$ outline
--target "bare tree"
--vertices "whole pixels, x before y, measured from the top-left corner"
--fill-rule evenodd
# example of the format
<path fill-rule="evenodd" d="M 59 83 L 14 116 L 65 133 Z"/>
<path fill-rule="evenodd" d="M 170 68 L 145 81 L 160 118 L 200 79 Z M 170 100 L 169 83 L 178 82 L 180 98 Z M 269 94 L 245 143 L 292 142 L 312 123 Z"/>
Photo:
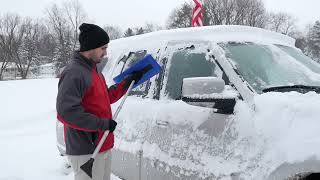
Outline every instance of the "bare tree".
<path fill-rule="evenodd" d="M 110 39 L 112 40 L 120 38 L 122 36 L 122 32 L 120 28 L 121 27 L 108 25 L 106 26 L 103 27 L 103 28 L 108 34 Z"/>
<path fill-rule="evenodd" d="M 204 19 L 203 20 L 205 25 L 244 25 L 258 27 L 265 27 L 266 21 L 266 11 L 263 2 L 260 0 L 206 0 L 203 7 L 204 9 L 203 15 Z M 168 21 L 168 28 L 175 28 L 190 27 L 191 25 L 192 11 L 193 5 L 189 3 L 184 3 L 182 6 L 175 9 L 173 11 L 170 15 Z"/>
<path fill-rule="evenodd" d="M 8 62 L 8 59 L 6 58 L 5 47 L 5 39 L 4 30 L 3 21 L 4 21 L 2 17 L 0 17 L 0 66 L 1 64 L 0 69 L 0 80 L 2 80 L 2 75 L 7 66 Z"/>
<path fill-rule="evenodd" d="M 7 65 L 7 57 L 6 59 L 4 51 L 1 45 L 0 46 L 0 80 L 2 80 L 2 75 L 4 70 L 6 69 Z M 1 36 L 3 35 L 0 35 L 0 39 L 2 39 Z M 1 19 L 0 22 L 1 24 Z"/>
<path fill-rule="evenodd" d="M 208 18 L 208 25 L 245 25 L 257 27 L 263 27 L 265 24 L 266 17 L 265 13 L 265 9 L 264 5 L 261 0 L 207 0 L 204 5 L 205 9 L 204 16 Z"/>
<path fill-rule="evenodd" d="M 2 73 L 8 63 L 14 63 L 22 79 L 26 79 L 30 69 L 30 66 L 35 62 L 39 60 L 39 49 L 38 51 L 39 43 L 39 29 L 40 25 L 29 18 L 22 18 L 15 14 L 6 14 L 2 20 L 2 25 L 0 29 L 1 34 L 0 41 L 0 45 L 2 50 L 1 53 L 5 59 L 5 63 L 2 63 Z"/>
<path fill-rule="evenodd" d="M 54 57 L 53 61 L 57 62 L 56 63 L 56 71 L 58 72 L 60 68 L 61 68 L 66 65 L 70 58 L 72 54 L 74 46 L 74 40 L 72 39 L 74 32 L 72 29 L 72 26 L 68 23 L 68 19 L 65 18 L 64 14 L 62 9 L 60 8 L 55 4 L 54 4 L 49 8 L 47 10 L 48 22 L 48 26 L 49 26 L 57 42 L 57 46 L 55 50 L 54 51 Z"/>
<path fill-rule="evenodd" d="M 34 65 L 34 66 L 39 65 L 40 55 L 39 49 L 38 49 L 40 41 L 40 25 L 39 23 L 32 20 L 33 19 L 26 18 L 22 24 L 24 33 L 21 46 L 20 46 L 18 51 L 16 53 L 16 57 L 15 55 L 16 61 L 15 61 L 18 71 L 19 71 L 22 78 L 22 79 L 26 79 L 29 72 L 31 66 Z"/>
<path fill-rule="evenodd" d="M 147 22 L 147 24 L 146 22 L 143 28 L 145 33 L 147 33 L 160 30 L 162 29 L 162 27 L 156 24 L 151 22 Z"/>
<path fill-rule="evenodd" d="M 270 26 L 267 28 L 273 31 L 288 35 L 288 34 L 294 30 L 296 18 L 295 18 L 291 15 L 286 13 L 280 12 L 278 13 L 270 13 L 269 16 L 269 21 L 268 25 Z"/>
<path fill-rule="evenodd" d="M 205 5 L 205 11 L 208 17 L 208 23 L 211 25 L 219 25 L 223 24 L 222 16 L 220 4 L 219 4 L 218 0 L 207 0 L 209 1 L 205 1 L 204 7 Z"/>
<path fill-rule="evenodd" d="M 244 22 L 245 21 L 244 25 L 263 28 L 266 26 L 267 20 L 266 10 L 261 0 L 247 0 L 246 4 L 245 2 L 245 7 L 243 12 L 241 12 L 247 14 L 244 16 L 245 18 Z M 242 11 L 242 9 L 240 9 L 237 11 Z"/>
<path fill-rule="evenodd" d="M 51 63 L 54 57 L 54 50 L 56 49 L 57 45 L 57 43 L 54 34 L 50 33 L 50 31 L 48 27 L 44 25 L 46 23 L 42 23 L 41 22 L 39 31 L 40 37 L 40 41 L 38 49 L 39 49 L 41 61 L 41 64 L 46 63 Z"/>
<path fill-rule="evenodd" d="M 78 47 L 78 37 L 79 33 L 78 28 L 87 18 L 87 16 L 79 0 L 74 0 L 70 1 L 66 1 L 63 5 L 64 8 L 63 8 L 67 18 L 68 22 L 72 28 L 73 36 L 72 41 L 73 39 L 73 51 L 77 49 Z"/>
<path fill-rule="evenodd" d="M 236 21 L 236 17 L 237 17 L 235 13 L 236 13 L 235 8 L 236 10 L 236 5 L 233 0 L 207 0 L 204 5 L 206 10 L 205 13 L 208 14 L 209 21 L 209 25 L 220 25 L 224 24 L 227 25 L 232 24 Z"/>
<path fill-rule="evenodd" d="M 13 63 L 17 61 L 19 49 L 21 46 L 25 32 L 25 29 L 23 25 L 22 27 L 22 21 L 21 17 L 15 14 L 11 14 L 7 13 L 2 19 L 1 25 L 0 28 L 0 44 L 4 58 L 3 57 L 3 62 L 1 66 L 1 76 L 0 76 L 2 79 L 3 70 L 7 68 L 8 63 Z"/>
<path fill-rule="evenodd" d="M 74 51 L 79 47 L 78 38 L 79 31 L 78 30 L 79 25 L 84 22 L 88 18 L 80 3 L 78 0 L 74 0 L 72 1 L 63 3 L 63 7 L 60 7 L 56 4 L 54 4 L 50 7 L 46 9 L 47 16 L 48 22 L 48 26 L 56 41 L 56 47 L 54 51 L 54 57 L 53 59 L 56 63 L 56 72 L 58 73 L 61 68 L 67 64 L 71 57 Z"/>

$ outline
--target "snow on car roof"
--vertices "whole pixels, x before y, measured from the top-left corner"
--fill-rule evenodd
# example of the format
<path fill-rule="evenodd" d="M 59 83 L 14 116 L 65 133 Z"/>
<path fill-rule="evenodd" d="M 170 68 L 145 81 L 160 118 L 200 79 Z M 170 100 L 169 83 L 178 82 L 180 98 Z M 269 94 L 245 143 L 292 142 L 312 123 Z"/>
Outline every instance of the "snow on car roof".
<path fill-rule="evenodd" d="M 159 47 L 159 45 L 173 40 L 184 41 L 203 40 L 205 41 L 222 42 L 234 41 L 239 42 L 254 42 L 266 44 L 279 44 L 289 46 L 294 46 L 295 40 L 292 38 L 282 34 L 255 27 L 232 25 L 221 25 L 217 26 L 211 26 L 183 28 L 177 29 L 167 30 L 163 30 L 130 37 L 124 38 L 119 39 L 111 41 L 110 48 L 119 46 L 123 48 L 128 47 L 136 49 L 137 48 L 148 47 L 150 48 L 155 47 Z"/>

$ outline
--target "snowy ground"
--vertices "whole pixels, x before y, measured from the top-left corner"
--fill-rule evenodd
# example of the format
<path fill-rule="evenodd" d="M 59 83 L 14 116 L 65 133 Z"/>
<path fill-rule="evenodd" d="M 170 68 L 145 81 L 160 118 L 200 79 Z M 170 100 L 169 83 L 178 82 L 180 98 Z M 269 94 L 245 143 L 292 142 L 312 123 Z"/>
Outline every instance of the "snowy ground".
<path fill-rule="evenodd" d="M 0 166 L 0 180 L 58 180 L 73 180 L 73 174 L 65 175 L 62 170 L 63 160 L 60 156 L 56 147 L 55 126 L 56 118 L 55 105 L 55 101 L 57 89 L 57 79 L 43 79 L 41 80 L 30 80 L 12 81 L 0 82 L 0 109 L 1 113 L 0 124 L 0 157 L 1 161 Z M 119 178 L 112 176 L 112 180 L 119 180 Z"/>

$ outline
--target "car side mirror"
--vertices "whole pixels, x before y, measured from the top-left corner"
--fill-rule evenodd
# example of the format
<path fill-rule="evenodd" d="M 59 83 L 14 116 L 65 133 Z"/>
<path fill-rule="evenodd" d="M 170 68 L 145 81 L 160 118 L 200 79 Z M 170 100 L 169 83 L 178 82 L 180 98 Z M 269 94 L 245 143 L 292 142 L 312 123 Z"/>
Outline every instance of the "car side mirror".
<path fill-rule="evenodd" d="M 236 100 L 239 96 L 238 92 L 232 87 L 225 84 L 224 80 L 216 77 L 194 77 L 192 78 L 184 78 L 182 88 L 182 101 L 183 101 L 191 105 L 214 108 L 216 111 L 216 113 L 227 114 L 232 114 L 234 111 L 234 107 L 236 103 Z"/>

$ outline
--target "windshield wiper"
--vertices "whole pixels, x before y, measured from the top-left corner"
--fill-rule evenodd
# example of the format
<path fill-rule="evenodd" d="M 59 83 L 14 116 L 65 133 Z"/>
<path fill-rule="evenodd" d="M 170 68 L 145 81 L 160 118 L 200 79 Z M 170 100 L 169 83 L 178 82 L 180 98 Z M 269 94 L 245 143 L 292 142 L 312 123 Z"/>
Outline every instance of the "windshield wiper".
<path fill-rule="evenodd" d="M 290 86 L 279 86 L 266 88 L 262 90 L 263 93 L 270 92 L 285 92 L 296 91 L 302 93 L 306 93 L 311 91 L 315 91 L 316 93 L 320 93 L 320 86 L 314 86 L 298 85 L 292 85 Z"/>

